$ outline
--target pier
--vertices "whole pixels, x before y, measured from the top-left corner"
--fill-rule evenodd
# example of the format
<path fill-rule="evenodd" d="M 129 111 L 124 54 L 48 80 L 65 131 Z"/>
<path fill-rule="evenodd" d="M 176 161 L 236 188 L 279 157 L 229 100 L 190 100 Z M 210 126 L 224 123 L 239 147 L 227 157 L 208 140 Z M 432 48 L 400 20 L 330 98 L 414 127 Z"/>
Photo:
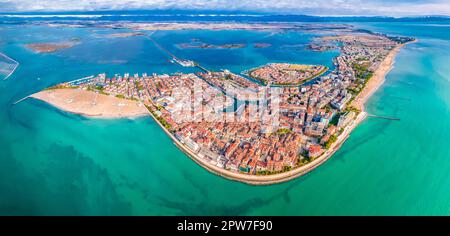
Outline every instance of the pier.
<path fill-rule="evenodd" d="M 155 46 L 164 52 L 170 57 L 172 61 L 176 62 L 182 66 L 185 67 L 196 67 L 208 73 L 210 73 L 210 71 L 197 63 L 191 60 L 188 60 L 179 58 L 172 53 L 161 45 L 149 35 L 145 36 L 151 41 L 152 41 Z"/>
<path fill-rule="evenodd" d="M 368 117 L 376 118 L 381 119 L 391 120 L 395 121 L 399 121 L 401 119 L 399 118 L 387 116 L 382 116 L 370 114 L 368 114 Z"/>
<path fill-rule="evenodd" d="M 176 56 L 169 51 L 163 47 L 157 42 L 149 35 L 145 36 L 151 41 L 153 42 L 153 44 L 161 50 L 168 54 L 173 60 L 179 60 Z"/>

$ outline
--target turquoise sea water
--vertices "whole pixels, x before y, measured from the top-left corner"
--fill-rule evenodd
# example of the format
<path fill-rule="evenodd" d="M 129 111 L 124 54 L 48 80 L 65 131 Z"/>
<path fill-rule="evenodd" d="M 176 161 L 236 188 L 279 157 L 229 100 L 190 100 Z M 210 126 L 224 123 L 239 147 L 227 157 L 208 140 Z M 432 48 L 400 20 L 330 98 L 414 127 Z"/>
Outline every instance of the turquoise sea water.
<path fill-rule="evenodd" d="M 42 102 L 30 99 L 13 106 L 14 101 L 54 84 L 98 73 L 168 73 L 189 70 L 168 62 L 165 54 L 143 37 L 105 39 L 100 35 L 119 32 L 119 30 L 87 28 L 51 28 L 43 26 L 0 25 L 0 50 L 21 63 L 16 72 L 7 81 L 0 81 L 0 215 L 430 215 L 450 215 L 450 155 L 447 138 L 450 134 L 450 42 L 450 25 L 412 23 L 358 24 L 358 27 L 394 34 L 417 37 L 420 42 L 404 47 L 397 56 L 394 69 L 390 72 L 384 84 L 369 101 L 367 107 L 368 113 L 399 117 L 401 121 L 391 121 L 369 118 L 360 125 L 333 158 L 308 175 L 286 183 L 269 186 L 252 186 L 227 180 L 212 174 L 197 165 L 175 147 L 170 140 L 150 118 L 112 120 L 90 119 L 60 111 Z M 166 31 L 153 34 L 156 40 L 180 57 L 196 60 L 208 68 L 227 69 L 237 72 L 269 62 L 315 63 L 331 66 L 331 60 L 338 52 L 321 53 L 305 51 L 302 46 L 315 35 L 296 32 L 282 33 L 239 31 Z M 26 43 L 68 40 L 79 38 L 82 44 L 53 54 L 36 54 L 24 47 Z M 233 43 L 247 43 L 248 47 L 240 49 L 180 49 L 175 44 L 188 42 L 193 38 L 212 44 Z M 261 49 L 252 48 L 251 43 L 271 43 L 272 47 Z"/>

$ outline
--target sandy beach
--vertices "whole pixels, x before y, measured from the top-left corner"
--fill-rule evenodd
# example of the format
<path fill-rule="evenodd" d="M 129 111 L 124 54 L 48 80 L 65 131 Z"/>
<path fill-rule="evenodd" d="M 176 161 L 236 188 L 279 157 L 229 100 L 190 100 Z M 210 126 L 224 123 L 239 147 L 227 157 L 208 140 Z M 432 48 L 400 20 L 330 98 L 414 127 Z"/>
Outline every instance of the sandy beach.
<path fill-rule="evenodd" d="M 148 115 L 146 108 L 135 101 L 119 98 L 112 96 L 100 94 L 89 91 L 78 89 L 72 89 L 68 88 L 66 89 L 56 89 L 44 90 L 30 96 L 31 97 L 44 101 L 62 110 L 81 115 L 90 117 L 105 118 L 116 118 L 135 117 Z"/>
<path fill-rule="evenodd" d="M 397 54 L 404 45 L 402 44 L 397 46 L 389 53 L 385 59 L 374 73 L 372 77 L 367 83 L 365 87 L 352 102 L 350 105 L 362 111 L 364 110 L 364 105 L 367 101 L 378 89 L 384 82 L 387 74 L 392 68 L 395 61 L 395 58 Z"/>

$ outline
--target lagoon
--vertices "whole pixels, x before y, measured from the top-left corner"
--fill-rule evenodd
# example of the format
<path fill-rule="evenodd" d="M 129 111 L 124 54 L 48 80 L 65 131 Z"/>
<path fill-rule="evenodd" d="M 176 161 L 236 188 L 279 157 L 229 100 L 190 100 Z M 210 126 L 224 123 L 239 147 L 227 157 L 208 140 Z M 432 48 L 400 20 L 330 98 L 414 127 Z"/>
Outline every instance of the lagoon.
<path fill-rule="evenodd" d="M 405 46 L 397 56 L 393 70 L 389 73 L 383 86 L 375 93 L 366 106 L 367 111 L 372 114 L 399 117 L 399 122 L 369 118 L 353 131 L 349 139 L 331 159 L 307 175 L 286 183 L 268 186 L 252 186 L 224 179 L 208 172 L 193 162 L 178 149 L 151 118 L 108 120 L 86 118 L 61 111 L 37 100 L 28 100 L 12 106 L 14 101 L 51 85 L 99 73 L 169 73 L 192 70 L 169 62 L 166 56 L 144 37 L 104 38 L 98 35 L 121 32 L 121 30 L 90 28 L 59 28 L 25 25 L 1 25 L 0 51 L 21 63 L 9 80 L 0 81 L 0 124 L 0 215 L 432 215 L 450 215 L 450 154 L 446 140 L 450 132 L 450 69 L 447 65 L 449 60 L 450 40 L 448 23 L 393 23 L 356 23 L 357 27 L 374 30 L 378 32 L 416 37 L 419 42 Z M 320 64 L 331 67 L 331 60 L 338 52 L 319 53 L 305 50 L 303 46 L 316 35 L 300 32 L 274 33 L 261 31 L 213 31 L 187 30 L 183 31 L 158 31 L 151 37 L 180 57 L 194 60 L 211 69 L 227 69 L 238 72 L 271 62 L 287 62 L 303 64 Z M 36 54 L 22 45 L 29 43 L 68 40 L 80 38 L 80 45 L 51 54 Z M 245 43 L 248 47 L 232 49 L 180 49 L 176 44 L 189 42 L 193 37 L 210 44 Z M 252 48 L 251 43 L 271 43 L 271 48 Z"/>

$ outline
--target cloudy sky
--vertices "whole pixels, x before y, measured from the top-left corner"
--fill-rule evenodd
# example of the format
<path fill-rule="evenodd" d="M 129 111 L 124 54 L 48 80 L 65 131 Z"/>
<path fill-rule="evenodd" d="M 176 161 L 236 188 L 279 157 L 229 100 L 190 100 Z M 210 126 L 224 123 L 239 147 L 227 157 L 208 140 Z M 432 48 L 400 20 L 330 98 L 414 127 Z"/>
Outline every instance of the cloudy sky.
<path fill-rule="evenodd" d="M 450 0 L 0 0 L 0 12 L 56 11 L 85 11 L 100 10 L 151 9 L 178 9 L 201 10 L 234 10 L 298 14 L 319 15 L 377 15 L 396 16 L 419 15 L 450 15 Z"/>

